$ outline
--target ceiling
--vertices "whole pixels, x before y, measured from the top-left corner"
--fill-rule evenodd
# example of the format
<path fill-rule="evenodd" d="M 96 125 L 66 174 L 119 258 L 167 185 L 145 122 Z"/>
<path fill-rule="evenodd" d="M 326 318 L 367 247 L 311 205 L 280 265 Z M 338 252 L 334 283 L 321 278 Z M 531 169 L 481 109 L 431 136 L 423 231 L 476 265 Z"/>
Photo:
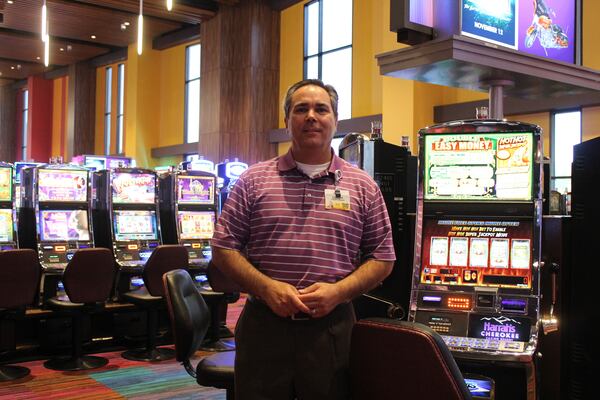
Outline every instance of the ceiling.
<path fill-rule="evenodd" d="M 55 0 L 46 0 L 48 17 L 48 30 L 50 38 L 50 65 L 46 68 L 43 63 L 44 49 L 41 37 L 41 12 L 43 0 L 0 0 L 0 84 L 24 79 L 31 75 L 54 70 L 68 65 L 100 56 L 122 49 L 137 41 L 137 22 L 140 4 L 138 0 L 81 0 L 77 1 Z M 213 17 L 217 13 L 219 4 L 235 4 L 239 0 L 173 0 L 173 8 L 171 12 L 166 10 L 165 0 L 143 0 L 143 6 L 145 38 L 156 38 L 167 34 L 190 30 L 193 26 Z"/>

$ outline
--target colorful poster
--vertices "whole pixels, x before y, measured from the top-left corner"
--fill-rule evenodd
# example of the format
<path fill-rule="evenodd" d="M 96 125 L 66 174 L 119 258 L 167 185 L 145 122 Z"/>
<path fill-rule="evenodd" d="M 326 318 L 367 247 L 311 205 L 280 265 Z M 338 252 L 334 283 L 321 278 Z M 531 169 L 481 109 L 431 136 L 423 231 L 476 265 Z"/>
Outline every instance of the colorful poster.
<path fill-rule="evenodd" d="M 60 170 L 38 169 L 38 200 L 42 202 L 46 201 L 51 202 L 83 202 L 87 201 L 88 181 L 88 171 L 68 170 Z"/>
<path fill-rule="evenodd" d="M 178 187 L 178 202 L 192 204 L 214 204 L 215 179 L 211 177 L 207 177 L 188 175 L 190 176 L 181 175 L 177 177 Z"/>
<path fill-rule="evenodd" d="M 135 173 L 123 172 L 116 172 L 113 174 L 112 185 L 113 203 L 127 203 L 152 204 L 155 202 L 156 178 L 154 174 Z"/>
<path fill-rule="evenodd" d="M 9 167 L 0 167 L 0 201 L 12 201 L 12 169 Z"/>
<path fill-rule="evenodd" d="M 13 218 L 12 209 L 0 209 L 0 242 L 9 242 L 13 241 Z"/>
<path fill-rule="evenodd" d="M 42 241 L 75 241 L 77 240 L 86 241 L 90 240 L 88 217 L 87 210 L 42 210 L 40 213 L 40 237 Z"/>
<path fill-rule="evenodd" d="M 462 0 L 462 12 L 461 29 L 463 35 L 482 39 L 497 44 L 515 49 L 517 48 L 517 40 L 516 36 L 517 28 L 517 17 L 515 0 Z"/>
<path fill-rule="evenodd" d="M 215 213 L 210 211 L 206 212 L 180 211 L 178 214 L 178 218 L 180 230 L 180 238 L 185 240 L 190 239 L 211 239 L 213 235 L 215 222 Z"/>
<path fill-rule="evenodd" d="M 575 63 L 576 27 L 575 11 L 576 5 L 576 0 L 519 0 L 518 46 L 519 50 L 530 54 L 570 63 Z"/>

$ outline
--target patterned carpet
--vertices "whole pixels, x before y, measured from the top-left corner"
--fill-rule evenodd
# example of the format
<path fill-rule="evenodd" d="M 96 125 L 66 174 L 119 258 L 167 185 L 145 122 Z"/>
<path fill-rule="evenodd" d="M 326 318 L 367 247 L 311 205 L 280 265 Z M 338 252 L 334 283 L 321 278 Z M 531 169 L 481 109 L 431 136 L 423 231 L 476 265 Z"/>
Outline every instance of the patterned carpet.
<path fill-rule="evenodd" d="M 182 366 L 174 359 L 157 363 L 150 363 L 130 361 L 120 357 L 120 352 L 100 354 L 109 359 L 108 365 L 99 369 L 83 372 L 61 372 L 49 370 L 43 367 L 43 361 L 36 361 L 20 364 L 31 369 L 31 375 L 18 381 L 0 383 L 0 399 L 22 400 L 45 399 L 84 399 L 88 400 L 125 399 L 145 400 L 166 399 L 195 399 L 208 400 L 225 399 L 225 391 L 217 389 L 199 386 L 192 377 L 187 374 Z M 199 352 L 194 364 L 205 354 Z"/>
<path fill-rule="evenodd" d="M 0 383 L 0 400 L 52 400 L 57 399 L 64 400 L 98 400 L 121 399 L 146 400 L 173 399 L 226 400 L 225 390 L 199 386 L 195 381 L 175 359 L 156 363 L 137 362 L 124 359 L 120 356 L 121 352 L 96 354 L 108 358 L 109 362 L 105 367 L 83 372 L 61 372 L 49 370 L 43 367 L 44 359 L 20 364 L 31 369 L 31 375 L 18 381 Z M 229 305 L 227 315 L 227 326 L 233 330 L 245 301 L 245 295 L 238 302 Z M 193 366 L 203 357 L 210 353 L 198 352 L 192 362 Z"/>

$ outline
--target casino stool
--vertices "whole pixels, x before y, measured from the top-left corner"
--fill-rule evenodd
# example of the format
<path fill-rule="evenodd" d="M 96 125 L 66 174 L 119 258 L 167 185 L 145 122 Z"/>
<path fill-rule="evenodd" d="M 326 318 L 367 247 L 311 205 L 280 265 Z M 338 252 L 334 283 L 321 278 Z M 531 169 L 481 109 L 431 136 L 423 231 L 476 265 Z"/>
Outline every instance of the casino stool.
<path fill-rule="evenodd" d="M 225 389 L 228 400 L 234 400 L 234 369 L 235 351 L 218 352 L 202 359 L 194 369 L 190 362 L 190 358 L 200 349 L 207 333 L 211 322 L 208 308 L 202 295 L 187 272 L 183 270 L 176 270 L 166 273 L 163 277 L 163 281 L 166 298 L 175 344 L 176 360 L 182 363 L 188 374 L 196 379 L 197 383 L 201 385 Z"/>
<path fill-rule="evenodd" d="M 104 248 L 90 248 L 77 250 L 65 268 L 62 278 L 66 295 L 49 298 L 45 304 L 50 309 L 70 315 L 72 319 L 72 348 L 71 355 L 52 358 L 44 363 L 45 368 L 60 371 L 75 371 L 92 369 L 101 367 L 109 363 L 107 358 L 95 356 L 83 355 L 83 331 L 84 317 L 88 314 L 100 311 L 104 308 L 111 294 L 116 272 L 115 262 L 111 251 Z"/>
<path fill-rule="evenodd" d="M 41 270 L 36 252 L 30 249 L 17 249 L 11 250 L 0 251 L 0 319 L 3 320 L 17 318 L 24 315 L 26 306 L 34 303 L 39 283 Z M 30 370 L 26 367 L 10 365 L 0 365 L 0 382 L 9 381 L 25 377 L 30 374 Z"/>
<path fill-rule="evenodd" d="M 136 361 L 161 361 L 170 359 L 175 356 L 175 350 L 156 347 L 156 339 L 158 328 L 158 310 L 165 305 L 162 278 L 164 273 L 176 269 L 188 269 L 188 253 L 185 247 L 180 245 L 161 245 L 154 250 L 144 266 L 143 274 L 144 288 L 124 293 L 122 297 L 124 301 L 134 304 L 147 312 L 146 346 L 142 349 L 132 349 L 124 352 L 120 355 L 126 359 Z"/>
<path fill-rule="evenodd" d="M 350 355 L 350 372 L 353 398 L 374 400 L 403 399 L 429 399 L 462 400 L 471 399 L 471 394 L 451 353 L 439 334 L 422 324 L 381 318 L 359 320 L 353 328 Z"/>

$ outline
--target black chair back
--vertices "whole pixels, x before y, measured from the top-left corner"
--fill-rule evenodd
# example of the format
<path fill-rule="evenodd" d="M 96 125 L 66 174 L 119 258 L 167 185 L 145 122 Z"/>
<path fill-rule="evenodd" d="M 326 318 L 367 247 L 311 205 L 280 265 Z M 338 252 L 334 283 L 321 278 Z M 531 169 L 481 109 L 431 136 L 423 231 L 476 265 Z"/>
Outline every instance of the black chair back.
<path fill-rule="evenodd" d="M 472 398 L 462 375 L 453 357 L 440 335 L 425 325 L 396 320 L 375 318 L 360 320 L 353 328 L 350 357 L 350 363 L 353 398 L 374 400 L 413 399 L 467 400 Z"/>
<path fill-rule="evenodd" d="M 175 345 L 176 357 L 177 361 L 182 362 L 190 374 L 195 377 L 195 371 L 189 363 L 189 359 L 201 346 L 210 324 L 210 314 L 207 306 L 202 296 L 188 272 L 182 269 L 178 269 L 167 272 L 163 277 L 164 288 L 168 311 L 170 318 Z"/>
<path fill-rule="evenodd" d="M 187 249 L 183 246 L 179 245 L 161 245 L 154 250 L 146 263 L 143 273 L 143 277 L 146 288 L 152 296 L 164 297 L 165 293 L 162 278 L 165 273 L 177 269 L 187 269 L 189 261 Z"/>
<path fill-rule="evenodd" d="M 39 284 L 41 269 L 36 251 L 29 249 L 15 249 L 11 250 L 0 251 L 0 308 L 5 309 L 11 309 L 23 307 L 33 304 Z"/>
<path fill-rule="evenodd" d="M 109 249 L 103 248 L 89 248 L 87 249 L 80 249 L 76 251 L 65 269 L 63 276 L 63 283 L 70 302 L 75 303 L 101 303 L 107 301 L 111 294 L 115 278 L 116 271 L 116 267 L 112 253 Z"/>

